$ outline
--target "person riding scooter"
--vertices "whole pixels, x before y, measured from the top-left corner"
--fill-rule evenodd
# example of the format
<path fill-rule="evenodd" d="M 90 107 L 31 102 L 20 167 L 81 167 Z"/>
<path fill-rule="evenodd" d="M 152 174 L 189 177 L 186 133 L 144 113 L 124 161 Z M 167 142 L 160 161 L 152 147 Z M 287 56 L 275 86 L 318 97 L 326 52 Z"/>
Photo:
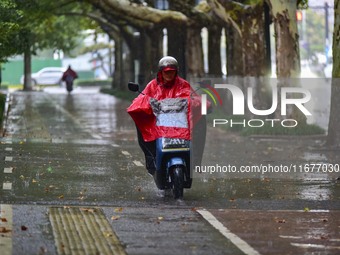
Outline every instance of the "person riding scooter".
<path fill-rule="evenodd" d="M 156 127 L 156 119 L 150 104 L 150 99 L 162 100 L 168 98 L 184 98 L 189 100 L 189 125 L 193 125 L 194 122 L 199 124 L 194 125 L 200 127 L 200 140 L 204 142 L 206 141 L 201 137 L 205 137 L 205 119 L 200 115 L 200 121 L 194 120 L 191 114 L 191 109 L 194 104 L 200 105 L 200 100 L 193 100 L 194 91 L 192 89 L 189 83 L 178 75 L 178 63 L 176 59 L 170 56 L 166 56 L 159 60 L 157 77 L 148 83 L 146 87 L 132 103 L 128 108 L 127 111 L 135 122 L 137 130 L 138 141 L 139 145 L 144 153 L 145 157 L 146 168 L 151 175 L 154 175 L 156 168 L 155 160 L 156 150 L 156 139 L 162 136 L 163 129 Z M 183 131 L 179 131 L 175 129 L 167 130 L 167 135 L 176 138 L 191 140 L 191 126 L 188 132 Z M 204 143 L 203 145 L 195 150 L 200 156 L 203 154 Z"/>
<path fill-rule="evenodd" d="M 66 83 L 66 88 L 69 93 L 73 90 L 73 82 L 77 77 L 78 79 L 78 74 L 72 69 L 70 65 L 69 65 L 67 70 L 64 72 L 62 78 L 60 79 Z"/>

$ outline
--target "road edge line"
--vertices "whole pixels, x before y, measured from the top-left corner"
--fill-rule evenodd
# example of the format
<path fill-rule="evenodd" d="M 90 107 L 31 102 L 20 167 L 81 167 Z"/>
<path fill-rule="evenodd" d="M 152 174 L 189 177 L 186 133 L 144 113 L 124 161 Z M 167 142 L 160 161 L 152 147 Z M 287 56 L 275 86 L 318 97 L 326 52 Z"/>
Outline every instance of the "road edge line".
<path fill-rule="evenodd" d="M 247 243 L 235 234 L 233 233 L 227 228 L 219 221 L 217 220 L 215 216 L 208 211 L 206 210 L 197 210 L 198 213 L 210 224 L 216 229 L 225 237 L 231 241 L 235 246 L 243 252 L 248 255 L 260 255 L 260 253 L 258 252 Z"/>

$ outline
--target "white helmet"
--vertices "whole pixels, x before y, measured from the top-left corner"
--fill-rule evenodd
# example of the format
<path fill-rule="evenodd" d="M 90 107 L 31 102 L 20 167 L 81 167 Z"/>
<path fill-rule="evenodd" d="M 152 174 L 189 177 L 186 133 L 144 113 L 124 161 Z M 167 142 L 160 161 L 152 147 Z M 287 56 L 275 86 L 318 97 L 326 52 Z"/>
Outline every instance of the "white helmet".
<path fill-rule="evenodd" d="M 178 71 L 178 63 L 176 59 L 170 56 L 165 56 L 160 60 L 158 65 L 159 71 L 166 70 L 174 70 Z"/>

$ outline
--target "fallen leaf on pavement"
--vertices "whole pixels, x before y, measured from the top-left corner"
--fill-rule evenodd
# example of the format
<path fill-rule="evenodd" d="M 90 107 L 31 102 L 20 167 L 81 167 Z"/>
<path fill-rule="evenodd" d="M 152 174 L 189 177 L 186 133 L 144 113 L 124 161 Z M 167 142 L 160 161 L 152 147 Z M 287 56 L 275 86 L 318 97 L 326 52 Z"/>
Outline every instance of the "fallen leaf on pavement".
<path fill-rule="evenodd" d="M 5 227 L 0 227 L 0 233 L 7 233 L 11 231 L 12 230 L 10 230 Z"/>
<path fill-rule="evenodd" d="M 80 208 L 80 210 L 87 212 L 93 213 L 96 212 L 96 209 L 92 208 Z"/>
<path fill-rule="evenodd" d="M 123 210 L 123 208 L 121 207 L 117 208 L 115 208 L 114 211 L 117 212 L 122 212 Z"/>
<path fill-rule="evenodd" d="M 285 219 L 277 219 L 276 217 L 276 222 L 279 223 L 286 223 Z"/>
<path fill-rule="evenodd" d="M 107 237 L 112 237 L 112 233 L 108 232 L 103 232 L 104 236 Z"/>
<path fill-rule="evenodd" d="M 119 216 L 113 216 L 112 215 L 111 220 L 117 220 L 121 217 Z"/>

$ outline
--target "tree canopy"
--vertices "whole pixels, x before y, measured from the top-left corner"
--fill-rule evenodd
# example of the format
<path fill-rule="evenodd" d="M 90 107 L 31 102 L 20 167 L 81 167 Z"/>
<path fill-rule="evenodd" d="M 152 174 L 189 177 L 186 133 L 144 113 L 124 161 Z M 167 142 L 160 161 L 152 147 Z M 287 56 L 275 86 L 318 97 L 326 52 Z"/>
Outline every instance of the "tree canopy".
<path fill-rule="evenodd" d="M 20 21 L 22 14 L 20 10 L 16 9 L 16 5 L 10 0 L 4 0 L 0 2 L 0 62 L 2 62 L 8 57 L 17 53 L 17 49 L 18 49 L 14 43 L 17 40 L 14 40 L 21 31 Z"/>
<path fill-rule="evenodd" d="M 85 4 L 83 6 L 75 1 L 69 1 L 53 2 L 45 0 L 33 0 L 29 1 L 21 0 L 3 0 L 0 5 L 1 16 L 0 17 L 1 30 L 0 41 L 0 62 L 5 61 L 9 56 L 24 54 L 24 71 L 25 75 L 24 84 L 24 90 L 31 90 L 31 54 L 35 55 L 38 50 L 48 49 L 61 50 L 67 52 L 71 50 L 76 46 L 77 42 L 82 35 L 82 31 L 87 28 L 91 27 L 92 23 L 83 16 L 65 15 L 63 13 L 74 11 L 83 11 L 90 6 Z"/>

